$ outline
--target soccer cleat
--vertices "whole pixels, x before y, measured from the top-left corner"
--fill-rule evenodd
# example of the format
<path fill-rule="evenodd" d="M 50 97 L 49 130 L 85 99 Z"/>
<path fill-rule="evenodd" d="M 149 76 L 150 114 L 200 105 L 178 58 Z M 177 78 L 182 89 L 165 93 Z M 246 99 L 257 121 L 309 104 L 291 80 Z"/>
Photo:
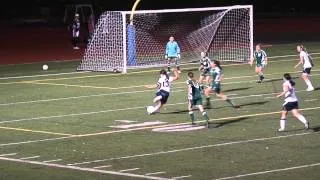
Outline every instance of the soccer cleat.
<path fill-rule="evenodd" d="M 281 128 L 277 130 L 279 131 L 277 132 L 282 132 L 286 130 Z"/>
<path fill-rule="evenodd" d="M 305 90 L 308 91 L 313 91 L 314 89 L 314 87 L 309 87 Z"/>
<path fill-rule="evenodd" d="M 261 82 L 263 81 L 259 80 L 255 83 L 263 83 Z"/>
<path fill-rule="evenodd" d="M 308 121 L 305 125 L 305 130 L 308 130 L 310 127 L 310 125 Z"/>

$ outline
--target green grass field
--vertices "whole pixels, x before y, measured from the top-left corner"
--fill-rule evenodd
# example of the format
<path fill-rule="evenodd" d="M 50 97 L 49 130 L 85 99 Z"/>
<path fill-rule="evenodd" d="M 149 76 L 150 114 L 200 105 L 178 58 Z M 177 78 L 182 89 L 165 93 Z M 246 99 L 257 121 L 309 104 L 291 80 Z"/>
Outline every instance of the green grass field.
<path fill-rule="evenodd" d="M 144 85 L 153 83 L 157 80 L 159 69 L 147 69 L 131 71 L 127 74 L 121 74 L 90 72 L 74 72 L 79 62 L 49 62 L 49 71 L 41 71 L 42 63 L 0 66 L 0 111 L 1 115 L 0 126 L 0 179 L 7 180 L 27 179 L 34 180 L 57 179 L 61 180 L 84 179 L 192 179 L 196 180 L 219 179 L 300 180 L 320 180 L 320 144 L 319 140 L 320 120 L 320 91 L 305 92 L 306 86 L 301 78 L 295 79 L 302 112 L 311 124 L 311 129 L 305 131 L 302 124 L 289 115 L 286 132 L 277 132 L 283 99 L 276 99 L 274 85 L 281 92 L 281 79 L 284 72 L 290 72 L 295 78 L 300 75 L 299 69 L 292 68 L 298 61 L 295 44 L 279 44 L 265 49 L 269 57 L 269 63 L 266 69 L 266 82 L 258 85 L 254 69 L 247 64 L 229 64 L 224 66 L 224 79 L 222 86 L 222 91 L 242 107 L 235 110 L 225 102 L 212 96 L 212 109 L 207 109 L 210 119 L 210 129 L 202 128 L 202 120 L 199 112 L 195 112 L 199 123 L 196 130 L 190 128 L 186 100 L 186 72 L 192 69 L 198 76 L 197 65 L 184 65 L 180 80 L 173 84 L 173 91 L 166 106 L 160 114 L 147 115 L 146 106 L 151 105 L 155 90 L 146 89 Z M 320 43 L 304 43 L 313 56 L 316 64 L 312 72 L 312 80 L 315 87 L 320 86 L 320 62 Z M 183 130 L 169 132 L 164 130 L 178 130 Z"/>

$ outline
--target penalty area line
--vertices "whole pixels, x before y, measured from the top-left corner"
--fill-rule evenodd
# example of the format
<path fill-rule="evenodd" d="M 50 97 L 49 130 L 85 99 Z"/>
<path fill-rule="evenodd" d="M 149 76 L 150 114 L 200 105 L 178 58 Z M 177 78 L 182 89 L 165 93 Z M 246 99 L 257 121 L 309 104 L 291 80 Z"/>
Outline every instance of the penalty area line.
<path fill-rule="evenodd" d="M 55 135 L 68 136 L 72 136 L 72 134 L 60 133 L 46 131 L 36 130 L 26 129 L 22 128 L 18 128 L 8 127 L 0 126 L 0 129 L 10 130 L 19 131 L 26 132 L 39 133 L 48 134 Z"/>
<path fill-rule="evenodd" d="M 19 163 L 29 164 L 38 165 L 42 166 L 59 168 L 64 169 L 74 170 L 88 172 L 93 172 L 103 174 L 107 174 L 120 176 L 131 177 L 147 179 L 158 180 L 168 180 L 170 179 L 158 177 L 142 175 L 129 173 L 120 172 L 103 170 L 99 169 L 89 168 L 85 168 L 81 167 L 64 165 L 51 163 L 46 162 L 42 162 L 25 160 L 10 158 L 4 157 L 0 157 L 0 160 L 7 161 L 9 161 Z"/>

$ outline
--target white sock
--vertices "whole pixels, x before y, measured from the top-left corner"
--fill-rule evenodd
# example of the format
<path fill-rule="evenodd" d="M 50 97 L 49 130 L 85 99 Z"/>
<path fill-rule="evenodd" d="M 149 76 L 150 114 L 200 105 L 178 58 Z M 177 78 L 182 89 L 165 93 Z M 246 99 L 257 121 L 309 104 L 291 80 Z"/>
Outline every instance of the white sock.
<path fill-rule="evenodd" d="M 161 104 L 162 103 L 159 103 L 154 106 L 154 111 L 152 113 L 159 111 Z"/>
<path fill-rule="evenodd" d="M 309 88 L 313 88 L 313 86 L 310 80 L 308 79 L 306 80 L 305 81 L 305 82 Z"/>
<path fill-rule="evenodd" d="M 280 122 L 280 129 L 285 129 L 286 123 L 286 119 L 281 119 Z"/>
<path fill-rule="evenodd" d="M 303 115 L 300 115 L 296 118 L 298 118 L 298 120 L 304 124 L 308 123 L 307 122 L 307 121 Z"/>

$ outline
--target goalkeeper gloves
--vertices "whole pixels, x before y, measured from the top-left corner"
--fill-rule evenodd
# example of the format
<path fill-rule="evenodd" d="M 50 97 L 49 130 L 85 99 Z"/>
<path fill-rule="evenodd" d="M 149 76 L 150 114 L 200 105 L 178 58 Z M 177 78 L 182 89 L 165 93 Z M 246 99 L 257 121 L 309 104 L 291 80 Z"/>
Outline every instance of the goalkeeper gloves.
<path fill-rule="evenodd" d="M 181 58 L 180 54 L 177 54 L 177 58 L 180 59 Z"/>
<path fill-rule="evenodd" d="M 169 58 L 167 57 L 169 56 L 165 55 L 165 59 Z"/>

